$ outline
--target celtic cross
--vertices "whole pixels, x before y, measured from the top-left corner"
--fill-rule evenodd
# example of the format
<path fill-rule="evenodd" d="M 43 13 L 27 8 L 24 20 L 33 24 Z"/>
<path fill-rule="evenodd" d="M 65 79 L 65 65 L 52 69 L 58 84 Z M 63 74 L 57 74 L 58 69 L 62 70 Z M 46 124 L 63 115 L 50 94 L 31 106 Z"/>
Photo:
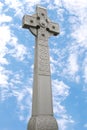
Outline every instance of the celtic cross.
<path fill-rule="evenodd" d="M 33 90 L 33 94 L 32 109 L 32 116 L 28 124 L 28 130 L 57 130 L 58 128 L 55 118 L 53 116 L 53 111 L 52 96 L 51 79 L 50 64 L 49 55 L 48 38 L 53 35 L 55 36 L 59 34 L 59 26 L 57 23 L 51 22 L 47 15 L 47 13 L 46 9 L 38 6 L 36 8 L 36 14 L 32 15 L 33 16 L 28 15 L 24 15 L 23 20 L 23 22 L 22 27 L 30 30 L 35 37 L 36 37 L 35 52 L 34 72 Z"/>

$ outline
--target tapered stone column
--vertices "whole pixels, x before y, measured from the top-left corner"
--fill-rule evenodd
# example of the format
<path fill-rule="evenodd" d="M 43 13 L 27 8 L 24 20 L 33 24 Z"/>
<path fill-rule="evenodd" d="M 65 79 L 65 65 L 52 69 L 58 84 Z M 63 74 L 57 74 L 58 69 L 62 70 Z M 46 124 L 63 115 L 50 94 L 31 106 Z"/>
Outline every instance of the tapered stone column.
<path fill-rule="evenodd" d="M 40 7 L 36 7 L 36 14 L 32 15 L 33 16 L 28 15 L 24 15 L 23 20 L 23 28 L 27 28 L 28 29 L 32 32 L 36 39 L 35 50 L 35 54 L 34 71 L 33 89 L 33 93 L 32 110 L 32 115 L 29 121 L 28 126 L 28 130 L 58 130 L 58 126 L 56 121 L 54 117 L 53 116 L 53 112 L 52 95 L 51 80 L 50 63 L 49 54 L 48 39 L 50 36 L 59 34 L 59 28 L 58 24 L 51 22 L 47 16 L 47 12 L 45 8 Z"/>

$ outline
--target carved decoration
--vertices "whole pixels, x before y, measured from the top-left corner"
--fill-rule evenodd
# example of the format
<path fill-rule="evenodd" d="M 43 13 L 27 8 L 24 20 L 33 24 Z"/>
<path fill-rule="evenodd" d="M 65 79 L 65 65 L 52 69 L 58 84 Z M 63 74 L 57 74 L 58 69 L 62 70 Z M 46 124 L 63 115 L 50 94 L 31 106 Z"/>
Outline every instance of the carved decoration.
<path fill-rule="evenodd" d="M 49 58 L 49 54 L 48 47 L 46 46 L 38 45 L 38 53 L 39 51 L 38 59 L 39 73 L 40 74 L 46 75 L 50 75 L 50 69 Z"/>

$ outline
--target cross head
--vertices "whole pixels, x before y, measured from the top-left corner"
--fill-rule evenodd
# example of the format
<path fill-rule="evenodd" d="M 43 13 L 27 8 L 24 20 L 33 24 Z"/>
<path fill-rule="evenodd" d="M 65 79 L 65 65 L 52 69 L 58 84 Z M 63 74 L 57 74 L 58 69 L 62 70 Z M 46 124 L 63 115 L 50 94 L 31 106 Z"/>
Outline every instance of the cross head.
<path fill-rule="evenodd" d="M 24 15 L 23 20 L 22 27 L 30 30 L 34 36 L 35 35 L 37 37 L 43 37 L 44 41 L 46 39 L 48 39 L 48 37 L 54 35 L 58 35 L 59 33 L 59 25 L 58 24 L 51 21 L 50 20 L 47 15 L 47 12 L 45 8 L 37 6 L 36 9 L 36 14 L 31 15 L 33 16 L 29 15 Z"/>

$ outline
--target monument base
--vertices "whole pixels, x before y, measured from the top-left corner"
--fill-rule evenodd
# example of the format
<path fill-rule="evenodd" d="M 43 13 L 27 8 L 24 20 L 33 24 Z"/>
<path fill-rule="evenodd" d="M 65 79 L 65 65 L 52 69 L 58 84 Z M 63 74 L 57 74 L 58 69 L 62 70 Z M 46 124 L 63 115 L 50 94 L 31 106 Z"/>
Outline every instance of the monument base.
<path fill-rule="evenodd" d="M 53 116 L 32 116 L 30 119 L 29 123 L 28 124 L 28 129 L 26 130 L 58 130 L 58 126 L 56 120 Z"/>

